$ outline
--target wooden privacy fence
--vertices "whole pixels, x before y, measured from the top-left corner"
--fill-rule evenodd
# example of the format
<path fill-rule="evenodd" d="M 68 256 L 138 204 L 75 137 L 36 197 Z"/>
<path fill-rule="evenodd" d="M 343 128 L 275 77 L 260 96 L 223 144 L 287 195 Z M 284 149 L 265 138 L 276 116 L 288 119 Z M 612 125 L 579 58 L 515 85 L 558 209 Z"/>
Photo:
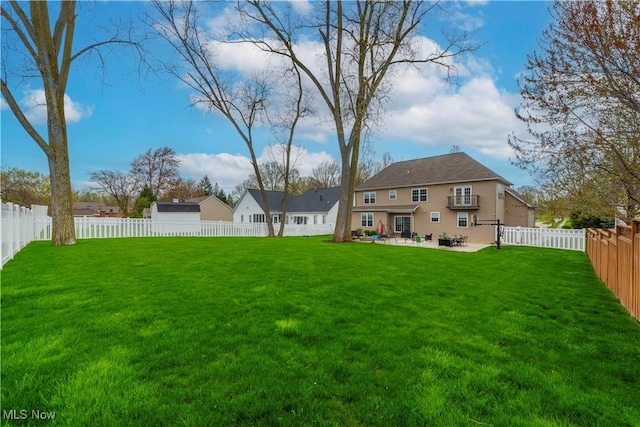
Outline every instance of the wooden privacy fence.
<path fill-rule="evenodd" d="M 629 226 L 618 226 L 613 230 L 588 229 L 587 246 L 587 252 L 596 273 L 607 286 L 616 296 L 633 317 L 640 321 L 640 221 L 635 221 Z"/>
<path fill-rule="evenodd" d="M 586 239 L 586 229 L 558 229 L 538 228 L 516 227 L 504 227 L 502 238 L 503 243 L 508 244 L 572 250 L 585 251 Z"/>

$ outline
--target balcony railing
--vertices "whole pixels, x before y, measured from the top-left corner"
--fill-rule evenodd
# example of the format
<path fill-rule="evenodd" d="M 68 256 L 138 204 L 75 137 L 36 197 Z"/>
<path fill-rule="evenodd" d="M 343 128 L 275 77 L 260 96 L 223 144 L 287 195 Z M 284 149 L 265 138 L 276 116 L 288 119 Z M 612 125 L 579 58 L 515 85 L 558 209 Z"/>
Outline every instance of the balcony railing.
<path fill-rule="evenodd" d="M 474 210 L 480 208 L 478 195 L 462 195 L 458 196 L 453 196 L 447 197 L 447 208 L 455 210 Z"/>

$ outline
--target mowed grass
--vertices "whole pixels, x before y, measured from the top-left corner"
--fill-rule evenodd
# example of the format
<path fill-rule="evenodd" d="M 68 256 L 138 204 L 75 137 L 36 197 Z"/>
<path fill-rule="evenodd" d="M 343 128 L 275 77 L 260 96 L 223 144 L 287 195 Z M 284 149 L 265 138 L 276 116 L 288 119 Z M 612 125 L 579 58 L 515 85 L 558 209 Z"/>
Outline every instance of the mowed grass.
<path fill-rule="evenodd" d="M 1 292 L 1 362 L 3 423 L 7 425 L 42 424 L 39 420 L 9 421 L 8 410 L 56 412 L 47 425 L 86 426 L 263 425 L 428 426 L 640 426 L 640 327 L 595 276 L 585 253 L 517 247 L 488 248 L 476 254 L 371 244 L 331 244 L 320 238 L 251 239 L 245 238 L 86 239 L 71 247 L 52 247 L 46 242 L 32 243 L 4 267 Z"/>

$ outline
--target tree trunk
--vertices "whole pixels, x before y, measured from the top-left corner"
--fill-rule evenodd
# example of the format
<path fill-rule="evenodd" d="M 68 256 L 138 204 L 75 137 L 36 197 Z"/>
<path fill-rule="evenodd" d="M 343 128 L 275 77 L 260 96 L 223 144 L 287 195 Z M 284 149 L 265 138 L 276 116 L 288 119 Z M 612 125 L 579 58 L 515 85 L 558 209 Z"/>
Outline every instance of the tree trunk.
<path fill-rule="evenodd" d="M 48 159 L 51 184 L 52 208 L 52 243 L 55 246 L 76 244 L 75 228 L 72 205 L 72 193 L 70 175 L 67 138 L 66 125 L 64 114 L 60 115 L 55 111 L 63 111 L 63 109 L 57 109 L 48 103 L 49 143 L 51 149 L 47 155 Z"/>
<path fill-rule="evenodd" d="M 333 242 L 351 242 L 351 228 L 355 182 L 355 175 L 351 169 L 351 156 L 347 153 L 342 153 L 342 161 L 341 186 L 340 197 L 336 222 L 333 238 Z"/>

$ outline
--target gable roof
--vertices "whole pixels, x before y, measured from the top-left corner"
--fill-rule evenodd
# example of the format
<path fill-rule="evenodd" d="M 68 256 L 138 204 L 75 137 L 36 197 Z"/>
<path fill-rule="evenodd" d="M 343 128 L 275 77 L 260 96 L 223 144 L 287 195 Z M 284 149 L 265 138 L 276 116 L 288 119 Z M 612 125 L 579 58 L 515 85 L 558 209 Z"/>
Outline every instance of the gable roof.
<path fill-rule="evenodd" d="M 229 209 L 229 210 L 233 210 L 233 208 L 224 202 L 214 195 L 209 195 L 211 196 L 203 196 L 191 198 L 186 200 L 186 202 L 190 202 L 195 203 L 202 205 L 205 201 L 212 200 Z"/>
<path fill-rule="evenodd" d="M 329 188 L 325 188 L 309 190 L 298 196 L 293 196 L 293 200 L 291 204 L 291 211 L 289 208 L 289 202 L 287 205 L 287 210 L 293 212 L 327 212 L 339 201 L 340 195 L 340 187 L 331 187 Z"/>
<path fill-rule="evenodd" d="M 192 198 L 186 200 L 186 202 L 196 203 L 200 204 L 207 199 L 215 196 L 201 196 Z"/>
<path fill-rule="evenodd" d="M 393 163 L 355 188 L 359 191 L 372 189 L 405 187 L 423 185 L 431 185 L 448 183 L 498 180 L 508 186 L 513 184 L 474 159 L 462 152 Z"/>
<path fill-rule="evenodd" d="M 517 200 L 522 203 L 528 208 L 532 208 L 531 209 L 535 208 L 534 206 L 525 200 L 524 199 L 520 194 L 511 188 L 506 187 L 508 188 L 505 188 L 506 193 L 510 194 L 512 196 Z"/>
<path fill-rule="evenodd" d="M 287 195 L 287 213 L 304 212 L 327 212 L 339 201 L 340 193 L 340 187 L 332 187 L 309 190 L 301 195 Z M 275 213 L 280 212 L 283 191 L 271 191 L 267 190 L 267 200 L 270 208 L 270 212 Z M 262 209 L 264 210 L 263 202 L 260 190 L 256 189 L 247 189 L 247 193 L 251 195 Z"/>
<path fill-rule="evenodd" d="M 198 203 L 186 202 L 156 202 L 157 212 L 167 212 L 190 213 L 200 213 L 200 207 Z"/>

